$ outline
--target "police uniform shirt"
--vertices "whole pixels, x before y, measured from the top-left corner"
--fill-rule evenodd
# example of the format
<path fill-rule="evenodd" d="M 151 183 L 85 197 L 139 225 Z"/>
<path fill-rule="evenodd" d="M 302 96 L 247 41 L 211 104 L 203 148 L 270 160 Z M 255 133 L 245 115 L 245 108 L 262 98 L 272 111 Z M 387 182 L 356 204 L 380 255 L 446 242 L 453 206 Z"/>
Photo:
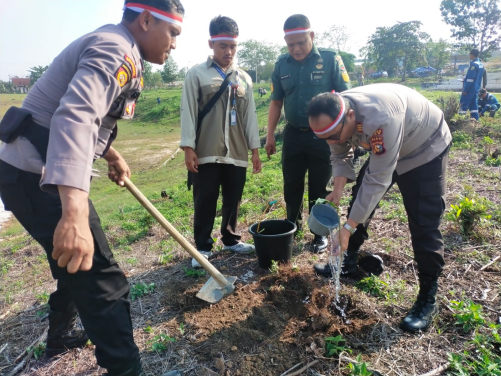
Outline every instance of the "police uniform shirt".
<path fill-rule="evenodd" d="M 335 90 L 339 92 L 348 89 L 349 85 L 349 77 L 342 61 L 341 57 L 331 50 L 320 48 L 313 46 L 312 50 L 305 60 L 300 62 L 296 61 L 290 54 L 285 54 L 279 57 L 275 65 L 274 71 L 272 75 L 272 87 L 271 100 L 277 100 L 284 101 L 284 107 L 285 115 L 288 124 L 294 127 L 305 129 L 309 128 L 307 112 L 307 106 L 312 97 L 320 93 Z"/>
<path fill-rule="evenodd" d="M 106 25 L 74 41 L 57 56 L 43 76 L 37 81 L 24 100 L 22 107 L 31 113 L 34 121 L 42 126 L 50 128 L 49 143 L 45 168 L 38 153 L 27 139 L 20 137 L 8 144 L 2 144 L 0 148 L 0 159 L 20 169 L 34 173 L 42 174 L 41 187 L 46 189 L 56 185 L 64 185 L 88 191 L 90 186 L 90 179 L 93 160 L 103 153 L 118 118 L 133 118 L 135 102 L 143 85 L 142 76 L 142 61 L 137 44 L 125 26 L 119 25 Z"/>
<path fill-rule="evenodd" d="M 330 144 L 333 176 L 345 176 L 351 181 L 355 180 L 355 173 L 351 157 L 351 145 L 360 146 L 371 151 L 370 161 L 349 217 L 358 223 L 365 222 L 390 185 L 394 171 L 400 175 L 429 162 L 442 153 L 450 143 L 452 139 L 448 126 L 439 108 L 416 91 L 402 85 L 382 83 L 354 88 L 342 93 L 343 97 L 349 98 L 355 107 L 359 123 L 351 140 L 342 144 Z"/>

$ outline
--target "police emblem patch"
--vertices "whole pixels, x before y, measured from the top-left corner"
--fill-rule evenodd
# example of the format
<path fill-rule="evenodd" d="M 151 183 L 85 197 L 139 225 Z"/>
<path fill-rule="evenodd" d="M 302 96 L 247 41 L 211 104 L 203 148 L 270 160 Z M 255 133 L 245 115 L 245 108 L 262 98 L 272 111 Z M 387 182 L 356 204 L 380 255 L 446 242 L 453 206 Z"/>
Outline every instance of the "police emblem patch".
<path fill-rule="evenodd" d="M 124 57 L 125 61 L 129 64 L 131 72 L 132 72 L 132 77 L 135 78 L 137 77 L 137 72 L 136 67 L 132 59 L 126 55 Z"/>
<path fill-rule="evenodd" d="M 129 78 L 129 76 L 126 70 L 123 66 L 121 66 L 116 73 L 115 76 L 121 88 L 122 87 L 128 82 Z"/>
<path fill-rule="evenodd" d="M 321 63 L 319 63 L 315 65 L 316 69 L 322 69 L 323 68 L 323 64 Z"/>
<path fill-rule="evenodd" d="M 385 150 L 384 145 L 383 135 L 383 131 L 380 127 L 374 133 L 371 138 L 370 142 L 372 149 L 373 154 L 379 155 L 384 154 Z"/>

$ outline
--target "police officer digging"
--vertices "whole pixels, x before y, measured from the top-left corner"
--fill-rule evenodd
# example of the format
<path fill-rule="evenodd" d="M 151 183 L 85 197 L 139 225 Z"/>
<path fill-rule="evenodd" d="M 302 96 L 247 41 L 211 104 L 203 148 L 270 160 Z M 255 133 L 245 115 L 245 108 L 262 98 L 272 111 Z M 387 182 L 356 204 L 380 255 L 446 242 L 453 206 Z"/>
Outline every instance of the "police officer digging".
<path fill-rule="evenodd" d="M 157 64 L 163 64 L 176 44 L 176 38 L 180 33 L 184 9 L 178 0 L 136 0 L 125 2 L 122 22 L 117 25 L 106 25 L 77 39 L 61 52 L 27 95 L 21 109 L 10 108 L 2 121 L 0 132 L 3 143 L 0 148 L 0 194 L 7 210 L 11 211 L 23 226 L 45 249 L 53 277 L 57 280 L 57 290 L 50 295 L 49 328 L 45 356 L 50 357 L 74 347 L 83 346 L 89 338 L 95 346 L 96 362 L 108 371 L 109 375 L 140 375 L 142 369 L 138 349 L 134 342 L 128 295 L 129 285 L 123 273 L 114 259 L 89 196 L 92 164 L 95 159 L 102 157 L 108 162 L 108 177 L 121 186 L 125 176 L 131 176 L 128 165 L 118 152 L 110 145 L 116 134 L 118 118 L 129 119 L 133 117 L 136 101 L 143 87 L 142 68 L 144 59 Z M 78 313 L 86 332 L 73 328 Z"/>
<path fill-rule="evenodd" d="M 401 192 L 408 220 L 414 254 L 419 276 L 419 294 L 413 307 L 401 323 L 401 329 L 411 332 L 427 329 L 436 310 L 436 296 L 439 277 L 444 265 L 442 236 L 439 227 L 445 204 L 443 198 L 445 190 L 445 177 L 449 145 L 452 138 L 441 110 L 416 91 L 401 85 L 391 84 L 375 84 L 354 88 L 341 93 L 324 93 L 316 96 L 311 102 L 308 109 L 310 125 L 314 133 L 329 143 L 334 181 L 333 192 L 325 198 L 339 205 L 346 182 L 355 182 L 346 222 L 340 231 L 341 250 L 347 250 L 343 272 L 352 271 L 356 265 L 358 252 L 367 236 L 368 225 L 378 203 L 389 188 L 396 182 Z M 371 151 L 371 155 L 356 179 L 352 161 L 352 146 L 361 146 Z M 316 271 L 327 276 L 325 265 L 316 265 Z"/>
<path fill-rule="evenodd" d="M 301 227 L 305 177 L 308 172 L 308 193 L 309 211 L 318 198 L 323 198 L 327 194 L 326 186 L 331 176 L 328 145 L 316 136 L 309 127 L 306 111 L 308 102 L 317 94 L 330 90 L 343 91 L 349 87 L 349 78 L 340 56 L 330 50 L 315 47 L 313 43 L 314 33 L 310 28 L 310 23 L 307 17 L 300 14 L 289 16 L 284 25 L 285 39 L 289 53 L 282 55 L 276 63 L 272 77 L 272 88 L 268 119 L 267 135 L 265 148 L 269 157 L 276 152 L 275 131 L 284 106 L 286 124 L 283 137 L 282 160 L 282 168 L 284 184 L 284 195 L 288 219 Z M 323 252 L 327 245 L 327 237 L 314 234 L 314 238 L 311 247 L 314 252 Z"/>

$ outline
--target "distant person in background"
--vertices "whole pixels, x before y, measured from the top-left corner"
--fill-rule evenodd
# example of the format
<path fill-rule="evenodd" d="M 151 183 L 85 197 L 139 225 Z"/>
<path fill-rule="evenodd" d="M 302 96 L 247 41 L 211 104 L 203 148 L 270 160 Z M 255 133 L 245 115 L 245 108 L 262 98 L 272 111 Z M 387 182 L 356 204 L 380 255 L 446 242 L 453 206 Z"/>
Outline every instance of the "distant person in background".
<path fill-rule="evenodd" d="M 318 198 L 324 198 L 327 193 L 326 187 L 331 177 L 328 145 L 322 140 L 315 136 L 308 125 L 307 106 L 312 97 L 322 92 L 334 90 L 343 91 L 349 87 L 349 77 L 341 57 L 332 50 L 317 48 L 314 44 L 314 35 L 307 17 L 301 14 L 296 14 L 287 18 L 283 28 L 285 41 L 289 52 L 281 56 L 275 64 L 272 76 L 272 90 L 268 118 L 267 135 L 265 148 L 269 157 L 276 152 L 275 131 L 281 115 L 282 107 L 284 107 L 286 122 L 283 137 L 282 164 L 284 195 L 288 220 L 297 224 L 298 229 L 302 229 L 302 215 L 306 173 L 308 173 L 308 212 Z M 323 253 L 328 244 L 327 237 L 314 234 L 309 250 L 315 253 Z"/>
<path fill-rule="evenodd" d="M 197 249 L 206 257 L 210 257 L 214 242 L 212 234 L 218 199 L 221 189 L 222 197 L 222 219 L 220 227 L 224 249 L 243 254 L 253 252 L 255 246 L 240 241 L 241 237 L 237 230 L 237 217 L 245 183 L 250 149 L 254 174 L 261 171 L 261 163 L 258 150 L 260 143 L 257 118 L 253 94 L 252 80 L 246 72 L 235 65 L 234 60 L 237 50 L 238 26 L 233 19 L 221 15 L 211 20 L 209 28 L 210 35 L 209 46 L 214 52 L 205 62 L 193 67 L 187 72 L 183 88 L 181 103 L 181 139 L 180 146 L 185 153 L 185 163 L 193 186 L 194 214 L 194 238 Z M 192 267 L 200 267 L 199 263 L 193 258 Z"/>
<path fill-rule="evenodd" d="M 478 106 L 478 92 L 482 85 L 482 81 L 485 80 L 484 86 L 485 88 L 486 80 L 485 67 L 478 57 L 479 53 L 479 49 L 472 49 L 470 52 L 470 63 L 468 71 L 463 82 L 462 93 L 460 99 L 460 114 L 465 114 L 469 111 L 471 117 L 477 120 L 479 119 Z"/>
<path fill-rule="evenodd" d="M 116 133 L 118 119 L 131 119 L 134 114 L 135 103 L 143 87 L 143 59 L 156 64 L 163 64 L 176 46 L 176 37 L 180 34 L 184 10 L 179 0 L 125 0 L 122 22 L 116 25 L 106 25 L 76 40 L 63 50 L 29 92 L 20 109 L 11 106 L 0 124 L 0 139 L 5 143 L 0 146 L 0 195 L 6 209 L 11 211 L 23 226 L 45 249 L 53 278 L 57 280 L 57 287 L 49 299 L 49 324 L 45 356 L 49 358 L 75 347 L 83 347 L 89 338 L 94 345 L 97 364 L 106 369 L 109 376 L 142 376 L 142 367 L 138 348 L 134 342 L 129 299 L 129 283 L 114 258 L 89 195 L 93 160 L 102 157 L 108 162 L 108 177 L 121 186 L 125 177 L 130 177 L 130 169 L 122 157 L 111 145 Z M 79 315 L 85 331 L 73 327 Z"/>
<path fill-rule="evenodd" d="M 489 113 L 489 117 L 494 117 L 496 112 L 501 106 L 496 97 L 492 93 L 488 93 L 486 89 L 481 89 L 479 92 L 479 101 L 478 103 L 480 116 L 484 116 L 485 112 Z"/>

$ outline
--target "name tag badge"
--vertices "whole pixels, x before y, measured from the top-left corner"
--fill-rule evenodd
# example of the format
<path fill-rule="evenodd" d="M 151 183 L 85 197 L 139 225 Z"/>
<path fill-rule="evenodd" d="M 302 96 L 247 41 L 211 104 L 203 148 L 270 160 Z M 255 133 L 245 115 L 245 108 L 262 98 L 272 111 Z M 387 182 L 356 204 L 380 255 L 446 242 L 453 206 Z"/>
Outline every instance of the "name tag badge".
<path fill-rule="evenodd" d="M 236 126 L 237 124 L 237 113 L 235 109 L 232 109 L 230 115 L 230 125 L 232 126 Z"/>
<path fill-rule="evenodd" d="M 314 81 L 318 81 L 322 80 L 323 77 L 325 72 L 323 71 L 313 71 L 311 74 L 311 80 Z"/>

